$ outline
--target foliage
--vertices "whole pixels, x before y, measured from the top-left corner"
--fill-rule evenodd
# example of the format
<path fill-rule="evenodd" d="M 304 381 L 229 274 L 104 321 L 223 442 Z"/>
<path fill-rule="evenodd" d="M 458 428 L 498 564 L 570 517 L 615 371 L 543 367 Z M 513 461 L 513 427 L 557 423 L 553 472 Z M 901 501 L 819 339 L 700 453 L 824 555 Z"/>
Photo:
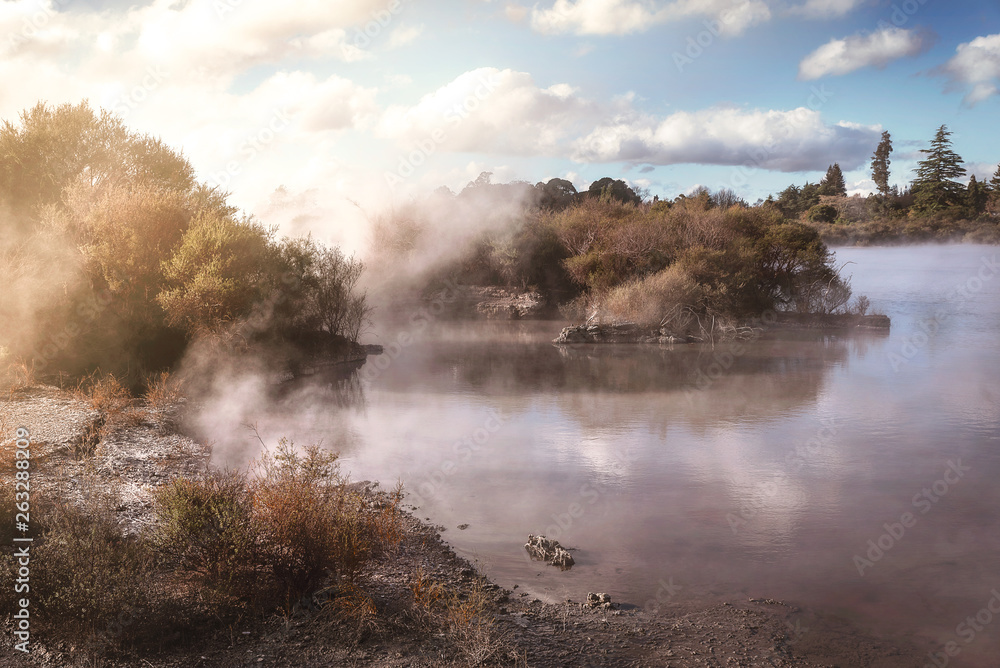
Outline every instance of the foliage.
<path fill-rule="evenodd" d="M 252 317 L 255 334 L 280 339 L 288 319 L 272 318 L 275 304 L 283 305 L 287 313 L 309 313 L 309 327 L 294 334 L 358 337 L 371 309 L 355 288 L 363 265 L 333 249 L 315 243 L 309 247 L 308 274 L 301 287 L 289 286 L 282 241 L 257 221 L 244 217 L 226 201 L 226 194 L 195 181 L 193 169 L 184 157 L 154 138 L 129 132 L 120 119 L 105 111 L 93 112 L 86 102 L 79 105 L 37 106 L 21 114 L 19 125 L 6 121 L 0 131 L 0 206 L 6 224 L 0 230 L 0 268 L 10 288 L 0 293 L 0 317 L 20 325 L 0 332 L 0 346 L 13 356 L 31 361 L 40 373 L 66 372 L 80 377 L 98 368 L 128 376 L 129 385 L 139 386 L 144 375 L 176 364 L 190 341 L 206 333 L 219 334 Z"/>
<path fill-rule="evenodd" d="M 889 180 L 890 172 L 889 167 L 891 163 L 890 156 L 893 149 L 890 132 L 883 130 L 881 140 L 873 155 L 871 164 L 872 178 L 876 185 L 878 194 L 883 198 L 887 197 L 890 193 Z"/>
<path fill-rule="evenodd" d="M 176 252 L 163 261 L 165 288 L 156 295 L 156 301 L 165 311 L 167 324 L 193 331 L 209 331 L 249 315 L 253 307 L 267 296 L 273 284 L 275 262 L 272 241 L 273 233 L 251 219 L 241 221 L 214 211 L 197 216 L 185 232 Z"/>
<path fill-rule="evenodd" d="M 352 578 L 372 559 L 393 548 L 401 538 L 397 507 L 400 496 L 380 509 L 370 509 L 361 494 L 349 490 L 339 472 L 335 455 L 312 446 L 299 453 L 289 441 L 280 441 L 274 453 L 266 452 L 253 465 L 252 474 L 217 473 L 200 480 L 177 480 L 158 494 L 157 509 L 162 528 L 160 546 L 186 570 L 199 575 L 205 584 L 256 607 L 289 604 L 314 591 L 327 579 Z"/>
<path fill-rule="evenodd" d="M 925 212 L 939 211 L 963 203 L 964 188 L 957 180 L 966 174 L 962 158 L 952 150 L 950 137 L 953 133 L 947 129 L 947 125 L 942 125 L 937 131 L 929 149 L 920 149 L 927 157 L 918 163 L 913 187 L 916 197 L 916 207 L 918 211 Z"/>
<path fill-rule="evenodd" d="M 833 163 L 828 169 L 824 178 L 819 185 L 819 194 L 829 196 L 838 196 L 845 197 L 847 193 L 845 181 L 842 171 L 838 163 Z"/>
<path fill-rule="evenodd" d="M 828 204 L 819 204 L 809 209 L 807 216 L 808 220 L 812 222 L 831 223 L 835 221 L 838 216 L 838 212 L 836 208 Z"/>

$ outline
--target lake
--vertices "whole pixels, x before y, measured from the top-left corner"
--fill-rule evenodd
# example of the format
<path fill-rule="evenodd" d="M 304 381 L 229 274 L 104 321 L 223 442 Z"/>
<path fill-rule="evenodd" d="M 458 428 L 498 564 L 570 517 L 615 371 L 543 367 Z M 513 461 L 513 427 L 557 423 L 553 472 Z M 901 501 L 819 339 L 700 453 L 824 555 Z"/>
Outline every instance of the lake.
<path fill-rule="evenodd" d="M 564 322 L 415 323 L 366 337 L 387 345 L 387 355 L 370 359 L 358 376 L 344 382 L 302 382 L 275 397 L 255 378 L 233 378 L 225 397 L 208 403 L 192 429 L 216 443 L 217 460 L 240 465 L 255 452 L 241 423 L 255 421 L 266 440 L 286 435 L 299 443 L 320 442 L 341 453 L 343 470 L 354 479 L 377 479 L 387 488 L 402 479 L 419 516 L 446 528 L 444 536 L 461 554 L 477 561 L 494 581 L 551 601 L 584 598 L 588 591 L 609 592 L 616 601 L 664 608 L 766 596 L 833 613 L 870 630 L 907 638 L 934 652 L 953 640 L 962 651 L 949 665 L 993 665 L 1000 654 L 1000 620 L 974 617 L 990 604 L 1000 606 L 1000 505 L 1000 271 L 997 247 L 953 246 L 835 249 L 855 290 L 893 320 L 891 332 L 826 333 L 766 331 L 750 343 L 664 347 L 645 345 L 557 347 L 551 344 Z M 528 559 L 523 547 L 529 533 L 542 533 L 573 549 L 576 565 L 566 572 Z"/>

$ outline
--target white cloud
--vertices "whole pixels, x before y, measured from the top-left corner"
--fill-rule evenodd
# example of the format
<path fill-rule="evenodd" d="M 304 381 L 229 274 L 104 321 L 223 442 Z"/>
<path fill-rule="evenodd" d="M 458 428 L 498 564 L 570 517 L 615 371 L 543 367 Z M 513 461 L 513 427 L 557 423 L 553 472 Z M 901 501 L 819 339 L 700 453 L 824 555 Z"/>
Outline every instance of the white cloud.
<path fill-rule="evenodd" d="M 998 83 L 1000 83 L 1000 34 L 978 37 L 968 43 L 957 46 L 956 55 L 938 71 L 950 77 L 952 87 L 970 87 L 964 99 L 966 104 L 973 106 L 999 93 Z"/>
<path fill-rule="evenodd" d="M 448 84 L 425 96 L 413 106 L 393 106 L 386 111 L 378 127 L 378 135 L 396 140 L 406 148 L 426 141 L 436 135 L 442 138 L 438 142 L 444 150 L 463 152 L 492 152 L 520 155 L 558 155 L 569 138 L 593 125 L 602 115 L 600 107 L 575 95 L 574 89 L 566 84 L 556 84 L 547 88 L 539 88 L 528 73 L 483 68 L 464 73 Z"/>
<path fill-rule="evenodd" d="M 808 0 L 804 4 L 793 7 L 790 11 L 791 13 L 801 15 L 807 18 L 815 18 L 819 19 L 840 17 L 846 15 L 863 2 L 863 0 Z"/>
<path fill-rule="evenodd" d="M 420 37 L 424 33 L 425 26 L 421 25 L 415 26 L 402 26 L 393 30 L 390 34 L 388 42 L 389 48 L 399 48 L 410 44 Z"/>
<path fill-rule="evenodd" d="M 565 83 L 540 88 L 528 73 L 483 68 L 463 75 L 410 106 L 393 106 L 386 111 L 377 128 L 378 135 L 396 140 L 405 151 L 430 141 L 435 151 L 445 151 L 535 156 L 567 157 L 581 163 L 633 162 L 665 165 L 691 163 L 741 166 L 749 162 L 763 169 L 790 171 L 823 169 L 836 160 L 848 170 L 864 162 L 878 140 L 881 129 L 840 122 L 832 126 L 824 122 L 818 112 L 803 108 L 789 111 L 769 111 L 716 108 L 693 112 L 679 112 L 662 119 L 636 111 L 631 94 L 606 104 L 593 102 Z"/>
<path fill-rule="evenodd" d="M 578 35 L 623 35 L 644 31 L 658 24 L 696 17 L 710 17 L 719 33 L 725 35 L 738 35 L 748 27 L 767 21 L 771 18 L 770 8 L 764 0 L 677 0 L 665 3 L 656 3 L 649 0 L 556 0 L 550 9 L 534 7 L 531 13 L 531 26 L 536 31 L 545 34 L 572 33 Z"/>
<path fill-rule="evenodd" d="M 637 162 L 664 165 L 689 163 L 740 166 L 789 172 L 825 169 L 836 160 L 847 170 L 863 164 L 880 135 L 881 129 L 842 122 L 832 125 L 825 123 L 818 112 L 803 108 L 788 111 L 762 110 L 747 111 L 733 108 L 715 108 L 696 112 L 679 112 L 661 120 L 649 117 L 601 126 L 575 144 L 573 158 L 582 162 Z"/>
<path fill-rule="evenodd" d="M 858 34 L 842 39 L 835 39 L 816 50 L 801 61 L 799 69 L 799 79 L 810 80 L 832 75 L 837 76 L 846 74 L 865 67 L 875 67 L 882 68 L 894 60 L 907 56 L 911 57 L 917 55 L 930 46 L 930 40 L 927 35 L 895 27 L 890 27 L 868 34 Z"/>

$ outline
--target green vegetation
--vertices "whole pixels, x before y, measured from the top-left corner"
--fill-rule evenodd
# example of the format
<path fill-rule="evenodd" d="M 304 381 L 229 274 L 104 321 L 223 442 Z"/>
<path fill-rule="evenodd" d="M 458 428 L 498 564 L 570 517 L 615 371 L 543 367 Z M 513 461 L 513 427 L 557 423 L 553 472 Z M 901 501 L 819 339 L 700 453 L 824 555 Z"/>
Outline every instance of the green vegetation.
<path fill-rule="evenodd" d="M 577 318 L 598 317 L 669 326 L 679 333 L 688 329 L 739 323 L 773 309 L 832 312 L 845 307 L 851 292 L 833 268 L 831 256 L 816 230 L 802 223 L 788 221 L 777 206 L 749 207 L 729 191 L 711 195 L 706 189 L 670 202 L 642 203 L 615 195 L 614 187 L 606 184 L 597 195 L 591 192 L 572 196 L 572 203 L 546 207 L 538 202 L 554 201 L 553 188 L 568 198 L 566 183 L 530 184 L 473 184 L 457 196 L 437 196 L 422 210 L 419 206 L 394 220 L 381 222 L 382 240 L 407 236 L 406 245 L 384 242 L 378 250 L 381 265 L 397 265 L 433 241 L 424 230 L 433 229 L 432 215 L 448 218 L 453 210 L 464 211 L 470 198 L 481 198 L 498 188 L 497 201 L 511 201 L 512 191 L 520 196 L 521 208 L 510 212 L 505 224 L 487 228 L 469 243 L 470 249 L 439 271 L 458 283 L 509 286 L 540 291 L 551 304 L 565 304 L 564 314 Z"/>
<path fill-rule="evenodd" d="M 961 183 L 966 174 L 962 158 L 952 149 L 950 129 L 942 125 L 936 132 L 928 148 L 920 150 L 926 157 L 920 161 L 911 184 L 903 189 L 889 185 L 893 146 L 891 133 L 884 131 L 871 159 L 871 176 L 877 192 L 867 197 L 847 197 L 839 165 L 833 165 L 820 185 L 790 186 L 775 199 L 769 198 L 764 204 L 775 203 L 787 217 L 797 218 L 818 230 L 825 241 L 838 244 L 853 243 L 861 244 L 918 241 L 948 241 L 963 240 L 980 243 L 1000 243 L 1000 166 L 992 180 L 982 183 L 972 174 L 967 185 Z"/>
<path fill-rule="evenodd" d="M 278 239 L 273 230 L 227 204 L 225 194 L 197 182 L 188 160 L 156 139 L 128 131 L 117 117 L 84 104 L 53 107 L 40 104 L 22 114 L 18 125 L 6 121 L 0 131 L 0 211 L 3 217 L 0 269 L 8 285 L 0 296 L 0 318 L 15 325 L 0 333 L 0 350 L 14 358 L 27 359 L 37 373 L 83 375 L 97 368 L 126 375 L 133 386 L 146 374 L 175 364 L 195 337 L 218 336 L 251 321 L 238 338 L 244 346 L 260 341 L 329 350 L 357 338 L 371 310 L 356 289 L 363 264 L 311 239 Z"/>

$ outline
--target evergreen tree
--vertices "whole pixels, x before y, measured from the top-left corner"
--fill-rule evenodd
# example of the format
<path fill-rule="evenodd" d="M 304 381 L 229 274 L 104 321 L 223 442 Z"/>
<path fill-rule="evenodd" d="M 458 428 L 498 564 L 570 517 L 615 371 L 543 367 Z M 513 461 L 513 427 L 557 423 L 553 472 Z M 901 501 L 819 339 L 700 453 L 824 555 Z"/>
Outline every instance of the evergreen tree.
<path fill-rule="evenodd" d="M 994 195 L 1000 195 L 1000 165 L 998 165 L 997 169 L 990 181 L 986 184 L 989 191 Z"/>
<path fill-rule="evenodd" d="M 985 211 L 990 194 L 985 183 L 980 183 L 973 173 L 967 188 L 966 203 L 973 215 L 977 216 Z"/>
<path fill-rule="evenodd" d="M 871 165 L 872 169 L 872 178 L 876 185 L 879 195 L 884 198 L 890 194 L 889 181 L 890 172 L 888 167 L 891 163 L 890 156 L 893 150 L 890 133 L 887 131 L 882 132 L 882 138 L 873 156 Z"/>
<path fill-rule="evenodd" d="M 967 173 L 962 165 L 963 159 L 952 150 L 950 137 L 953 133 L 948 130 L 946 125 L 942 125 L 937 131 L 930 148 L 920 150 L 928 157 L 918 163 L 917 176 L 913 183 L 913 188 L 916 198 L 916 208 L 925 211 L 932 211 L 963 203 L 966 188 L 956 180 L 961 178 Z"/>
<path fill-rule="evenodd" d="M 846 196 L 847 193 L 845 180 L 841 169 L 838 163 L 835 163 L 828 168 L 826 175 L 819 185 L 819 194 L 830 196 Z"/>

